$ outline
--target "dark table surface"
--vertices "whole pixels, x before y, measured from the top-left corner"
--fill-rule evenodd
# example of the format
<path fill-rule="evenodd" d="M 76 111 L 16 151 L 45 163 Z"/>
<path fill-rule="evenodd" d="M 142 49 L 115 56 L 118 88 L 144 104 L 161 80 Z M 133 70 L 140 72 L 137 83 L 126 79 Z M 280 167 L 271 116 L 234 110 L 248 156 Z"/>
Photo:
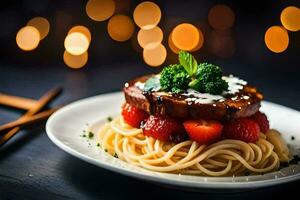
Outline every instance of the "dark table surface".
<path fill-rule="evenodd" d="M 243 192 L 236 190 L 229 194 L 220 193 L 188 192 L 163 187 L 141 181 L 105 170 L 82 161 L 66 153 L 54 145 L 48 138 L 45 132 L 44 123 L 40 125 L 23 130 L 0 150 L 0 199 L 121 199 L 147 198 L 180 199 L 203 198 L 220 199 L 267 199 L 282 196 L 299 194 L 299 181 L 273 187 L 258 189 L 253 191 Z M 124 63 L 103 64 L 95 66 L 89 65 L 84 69 L 77 71 L 68 69 L 61 64 L 44 64 L 36 66 L 30 65 L 13 65 L 0 63 L 0 92 L 23 96 L 37 99 L 55 85 L 62 85 L 65 89 L 64 93 L 53 103 L 56 105 L 99 94 L 118 91 L 126 80 L 153 70 L 141 63 Z M 274 67 L 271 73 L 267 70 L 262 70 L 264 66 L 249 66 L 252 70 L 245 70 L 244 63 L 226 63 L 225 71 L 232 72 L 257 86 L 264 92 L 266 99 L 300 110 L 300 103 L 294 99 L 299 99 L 300 95 L 299 87 L 300 83 L 299 74 L 291 72 L 281 73 L 280 67 Z M 16 119 L 22 112 L 17 110 L 0 107 L 0 124 Z"/>

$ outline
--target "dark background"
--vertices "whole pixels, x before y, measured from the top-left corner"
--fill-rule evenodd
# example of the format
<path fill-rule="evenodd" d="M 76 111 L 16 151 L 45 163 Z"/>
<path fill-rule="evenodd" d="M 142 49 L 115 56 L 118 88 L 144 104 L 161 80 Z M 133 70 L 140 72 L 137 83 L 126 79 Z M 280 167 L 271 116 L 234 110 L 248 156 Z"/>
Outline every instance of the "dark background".
<path fill-rule="evenodd" d="M 144 64 L 141 52 L 135 50 L 132 45 L 133 41 L 118 43 L 109 38 L 106 29 L 107 22 L 94 22 L 85 14 L 85 7 L 86 1 L 72 0 L 36 0 L 1 2 L 0 19 L 0 92 L 23 96 L 37 99 L 55 85 L 62 85 L 66 91 L 55 103 L 56 105 L 95 95 L 119 90 L 127 80 L 143 74 L 158 71 L 160 68 L 152 68 Z M 20 132 L 16 137 L 0 149 L 0 199 L 48 199 L 71 198 L 85 199 L 98 197 L 102 199 L 131 198 L 208 198 L 223 199 L 242 198 L 247 199 L 260 198 L 265 199 L 288 194 L 297 195 L 297 189 L 299 182 L 249 192 L 226 194 L 191 193 L 168 189 L 139 181 L 92 166 L 68 155 L 52 144 L 45 134 L 44 123 Z M 221 58 L 211 53 L 208 48 L 209 44 L 206 39 L 203 48 L 194 54 L 200 61 L 208 61 L 222 66 L 226 73 L 232 73 L 248 81 L 259 88 L 268 100 L 300 110 L 300 78 L 299 54 L 300 50 L 300 32 L 289 32 L 289 48 L 281 54 L 272 53 L 264 44 L 264 34 L 267 28 L 273 25 L 280 25 L 279 14 L 286 6 L 293 5 L 300 6 L 300 2 L 296 0 L 284 1 L 221 1 L 161 0 L 156 2 L 162 10 L 162 19 L 159 25 L 164 32 L 164 43 L 168 50 L 168 57 L 165 64 L 176 62 L 176 55 L 171 52 L 167 46 L 167 35 L 175 25 L 181 22 L 188 22 L 196 24 L 204 30 L 204 37 L 209 38 L 211 29 L 207 23 L 207 13 L 214 4 L 223 3 L 231 7 L 235 13 L 236 19 L 232 32 L 235 42 L 236 52 L 231 58 Z M 73 26 L 78 24 L 85 25 L 91 30 L 92 40 L 89 50 L 89 62 L 84 68 L 77 70 L 70 69 L 63 62 L 62 56 L 64 51 L 63 41 L 69 29 Z M 15 40 L 16 33 L 27 21 L 36 16 L 42 16 L 50 20 L 50 32 L 34 51 L 24 52 L 17 47 Z M 16 119 L 23 112 L 0 107 L 0 124 Z M 140 2 L 127 0 L 128 9 L 123 9 L 119 12 L 131 16 L 134 8 Z"/>

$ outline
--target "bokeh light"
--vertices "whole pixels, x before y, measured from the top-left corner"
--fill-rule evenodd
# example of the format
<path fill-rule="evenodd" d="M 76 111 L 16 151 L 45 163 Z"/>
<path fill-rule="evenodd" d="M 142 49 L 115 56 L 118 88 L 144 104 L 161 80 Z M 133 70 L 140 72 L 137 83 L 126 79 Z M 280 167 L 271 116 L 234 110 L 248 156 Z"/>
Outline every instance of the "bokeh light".
<path fill-rule="evenodd" d="M 169 47 L 174 53 L 178 54 L 180 50 L 180 49 L 177 48 L 174 44 L 172 40 L 172 31 L 169 35 L 168 39 L 168 43 Z"/>
<path fill-rule="evenodd" d="M 166 58 L 167 54 L 166 48 L 161 44 L 160 44 L 154 48 L 145 48 L 143 51 L 143 58 L 146 64 L 151 65 L 149 66 L 155 67 L 159 66 L 163 64 Z"/>
<path fill-rule="evenodd" d="M 89 0 L 86 5 L 86 12 L 88 16 L 92 19 L 96 21 L 102 21 L 106 20 L 112 16 L 114 14 L 116 5 L 114 0 Z"/>
<path fill-rule="evenodd" d="M 202 32 L 199 28 L 198 30 L 199 34 L 199 40 L 195 48 L 194 48 L 189 51 L 193 52 L 198 51 L 203 45 L 204 41 L 204 37 Z"/>
<path fill-rule="evenodd" d="M 210 35 L 210 37 L 209 46 L 212 53 L 217 56 L 223 58 L 228 58 L 234 55 L 236 49 L 235 47 L 235 43 L 234 39 L 231 35 L 231 34 L 226 31 L 227 32 L 216 30 L 214 30 Z"/>
<path fill-rule="evenodd" d="M 235 15 L 232 9 L 226 5 L 223 5 L 220 4 L 213 6 L 210 10 L 208 14 L 208 21 L 211 26 L 215 29 L 219 29 L 217 30 L 223 29 L 227 29 L 232 27 L 234 23 L 235 19 Z"/>
<path fill-rule="evenodd" d="M 157 26 L 152 29 L 144 30 L 145 29 L 140 29 L 137 35 L 138 42 L 141 47 L 144 48 L 153 48 L 157 46 L 162 42 L 163 38 L 163 34 L 162 30 L 158 27 Z"/>
<path fill-rule="evenodd" d="M 152 2 L 146 1 L 141 3 L 135 8 L 133 15 L 135 23 L 142 29 L 151 29 L 155 27 L 159 22 L 161 18 L 161 11 L 159 7 L 159 6 Z"/>
<path fill-rule="evenodd" d="M 29 51 L 35 49 L 38 45 L 40 41 L 40 34 L 38 30 L 35 27 L 31 26 L 25 26 L 19 30 L 16 36 L 16 42 L 20 49 L 24 50 L 25 51 Z"/>
<path fill-rule="evenodd" d="M 287 30 L 292 31 L 299 31 L 300 29 L 300 9 L 294 6 L 288 6 L 290 7 L 286 7 L 281 13 L 280 18 L 282 24 Z"/>
<path fill-rule="evenodd" d="M 88 28 L 84 26 L 80 25 L 76 26 L 75 26 L 70 29 L 68 33 L 69 34 L 76 32 L 78 32 L 84 34 L 87 38 L 90 44 L 91 38 L 91 34 Z"/>
<path fill-rule="evenodd" d="M 87 63 L 88 59 L 88 53 L 87 51 L 80 55 L 73 55 L 68 52 L 65 49 L 63 56 L 64 63 L 71 68 L 72 68 L 76 69 L 81 68 Z"/>
<path fill-rule="evenodd" d="M 183 23 L 178 25 L 173 29 L 171 38 L 174 45 L 179 49 L 188 51 L 192 50 L 196 48 L 201 38 L 200 39 L 200 34 L 198 28 L 191 24 L 187 23 Z M 202 41 L 203 39 L 203 34 L 202 36 Z"/>
<path fill-rule="evenodd" d="M 265 36 L 265 43 L 269 50 L 276 53 L 280 53 L 286 50 L 288 46 L 289 42 L 289 37 L 287 32 L 283 27 L 277 26 L 272 26 L 266 31 Z"/>
<path fill-rule="evenodd" d="M 110 36 L 113 40 L 120 41 L 126 41 L 131 38 L 134 32 L 134 24 L 132 20 L 128 16 L 119 14 L 114 16 L 109 20 L 107 28 Z"/>
<path fill-rule="evenodd" d="M 42 17 L 34 17 L 36 18 L 32 18 L 27 24 L 28 26 L 32 26 L 36 28 L 39 32 L 40 34 L 40 38 L 41 40 L 45 38 L 48 34 L 50 29 L 50 24 L 48 20 L 46 18 Z"/>
<path fill-rule="evenodd" d="M 68 34 L 66 38 L 65 39 L 64 44 L 65 48 L 70 54 L 75 55 L 79 55 L 83 54 L 87 50 L 89 46 L 89 42 L 87 37 L 82 33 L 77 32 L 73 32 L 73 33 Z"/>

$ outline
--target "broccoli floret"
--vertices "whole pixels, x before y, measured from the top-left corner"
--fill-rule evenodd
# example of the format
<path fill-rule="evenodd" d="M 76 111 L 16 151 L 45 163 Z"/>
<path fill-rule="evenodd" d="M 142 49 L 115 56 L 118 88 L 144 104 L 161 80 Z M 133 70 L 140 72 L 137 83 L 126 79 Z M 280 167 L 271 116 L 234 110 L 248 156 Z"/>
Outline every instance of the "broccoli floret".
<path fill-rule="evenodd" d="M 188 88 L 188 85 L 190 81 L 190 78 L 188 74 L 182 66 L 178 64 L 174 64 L 176 65 L 171 65 L 167 67 L 164 68 L 161 73 L 160 82 L 161 88 L 166 91 L 174 92 L 175 93 L 179 93 Z"/>
<path fill-rule="evenodd" d="M 228 88 L 228 83 L 224 80 L 220 78 L 215 79 L 214 81 L 206 83 L 205 86 L 205 92 L 208 93 L 216 95 L 221 94 L 222 92 L 227 90 Z"/>
<path fill-rule="evenodd" d="M 212 64 L 206 63 L 200 63 L 198 67 L 196 77 L 197 75 L 197 78 L 202 80 L 203 82 L 208 83 L 206 82 L 211 82 L 217 79 L 222 77 L 222 71 L 220 67 Z"/>

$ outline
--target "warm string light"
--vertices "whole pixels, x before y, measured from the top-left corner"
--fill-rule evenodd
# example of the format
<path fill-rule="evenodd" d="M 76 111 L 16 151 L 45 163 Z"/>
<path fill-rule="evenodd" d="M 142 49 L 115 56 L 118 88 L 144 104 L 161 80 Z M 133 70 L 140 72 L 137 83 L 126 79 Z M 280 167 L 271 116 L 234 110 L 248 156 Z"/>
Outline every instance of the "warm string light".
<path fill-rule="evenodd" d="M 91 34 L 88 28 L 84 26 L 80 25 L 76 26 L 75 26 L 70 29 L 68 33 L 69 34 L 76 32 L 77 32 L 81 33 L 85 35 L 89 42 L 90 44 L 91 40 Z"/>
<path fill-rule="evenodd" d="M 145 63 L 153 67 L 155 67 L 159 66 L 163 64 L 166 58 L 167 54 L 167 52 L 165 46 L 162 44 L 160 44 L 154 48 L 144 48 L 143 52 L 143 56 Z"/>
<path fill-rule="evenodd" d="M 209 45 L 210 49 L 211 52 L 215 55 L 222 58 L 228 58 L 234 55 L 235 51 L 235 42 L 233 37 L 231 33 L 231 29 L 234 24 L 235 20 L 235 15 L 233 11 L 229 6 L 221 4 L 217 4 L 212 7 L 209 11 L 208 16 L 208 22 L 209 24 L 213 29 L 210 35 Z"/>
<path fill-rule="evenodd" d="M 189 51 L 194 51 L 200 49 L 202 46 L 204 41 L 204 37 L 202 31 L 201 31 L 195 26 L 191 24 L 187 23 L 183 23 L 178 25 L 172 30 L 170 39 L 171 41 L 171 45 L 174 45 L 177 49 Z"/>
<path fill-rule="evenodd" d="M 28 21 L 27 25 L 21 28 L 17 33 L 16 38 L 16 42 L 19 48 L 25 51 L 30 51 L 36 49 L 42 39 L 43 39 L 48 35 L 50 27 L 49 21 L 45 18 L 41 17 L 35 17 Z"/>
<path fill-rule="evenodd" d="M 63 56 L 64 63 L 69 67 L 75 69 L 81 68 L 86 65 L 86 64 L 88 60 L 88 53 L 87 51 L 80 55 L 73 55 L 69 53 L 69 52 L 65 50 Z"/>
<path fill-rule="evenodd" d="M 114 14 L 116 5 L 114 0 L 89 0 L 86 5 L 86 12 L 88 16 L 92 19 L 96 21 L 104 21 L 108 19 Z"/>
<path fill-rule="evenodd" d="M 159 6 L 152 2 L 146 1 L 141 3 L 135 8 L 133 15 L 135 23 L 142 29 L 152 29 L 156 26 L 157 26 L 161 18 L 161 11 L 159 7 Z"/>
<path fill-rule="evenodd" d="M 223 30 L 231 28 L 233 26 L 235 19 L 235 15 L 232 9 L 226 5 L 219 4 L 214 6 L 209 10 L 208 17 L 208 21 L 209 23 L 214 29 L 219 30 Z"/>
<path fill-rule="evenodd" d="M 28 21 L 27 25 L 29 26 L 33 26 L 34 27 L 38 30 L 40 34 L 40 38 L 41 40 L 45 38 L 48 34 L 50 29 L 50 24 L 48 20 L 46 18 L 42 17 L 35 17 Z"/>
<path fill-rule="evenodd" d="M 276 53 L 280 53 L 286 50 L 288 46 L 289 42 L 289 38 L 288 33 L 283 27 L 279 26 L 273 26 L 268 29 L 267 30 L 265 34 L 265 43 L 268 49 Z"/>
<path fill-rule="evenodd" d="M 88 53 L 87 51 L 89 47 L 91 40 L 91 34 L 88 28 L 84 26 L 79 25 L 73 27 L 69 30 L 64 42 L 65 50 L 63 57 L 65 64 L 71 68 L 77 68 L 75 69 L 81 68 L 86 65 L 86 64 L 88 60 Z"/>
<path fill-rule="evenodd" d="M 25 51 L 30 51 L 35 49 L 38 45 L 40 41 L 40 34 L 38 30 L 35 27 L 31 26 L 25 26 L 19 30 L 16 36 L 16 42 L 20 49 L 24 50 Z"/>
<path fill-rule="evenodd" d="M 286 7 L 281 13 L 280 18 L 282 24 L 287 30 L 292 31 L 299 31 L 300 29 L 300 9 L 294 6 L 288 6 L 290 7 Z"/>
<path fill-rule="evenodd" d="M 112 39 L 117 41 L 121 42 L 129 40 L 132 36 L 134 32 L 134 24 L 131 18 L 125 15 L 117 14 L 110 18 L 110 19 L 107 26 L 108 33 Z"/>
<path fill-rule="evenodd" d="M 163 34 L 162 30 L 158 27 L 157 26 L 151 29 L 143 30 L 145 29 L 140 29 L 137 35 L 137 39 L 139 44 L 142 48 L 154 48 L 160 44 L 162 42 L 163 38 Z"/>

